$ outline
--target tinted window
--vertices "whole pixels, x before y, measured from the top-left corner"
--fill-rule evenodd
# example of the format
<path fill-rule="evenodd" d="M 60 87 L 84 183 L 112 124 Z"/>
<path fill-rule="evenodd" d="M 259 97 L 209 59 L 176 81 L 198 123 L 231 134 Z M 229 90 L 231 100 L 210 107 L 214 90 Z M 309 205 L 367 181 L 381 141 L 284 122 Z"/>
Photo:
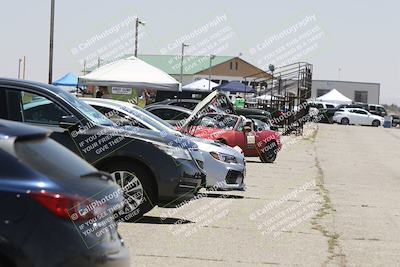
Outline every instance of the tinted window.
<path fill-rule="evenodd" d="M 20 97 L 20 102 L 22 117 L 22 121 L 26 122 L 42 124 L 58 125 L 61 118 L 65 116 L 69 115 L 64 109 L 57 104 L 50 100 L 44 97 L 29 92 L 19 91 Z"/>
<path fill-rule="evenodd" d="M 334 108 L 334 106 L 329 104 L 326 104 L 326 107 L 329 108 Z"/>
<path fill-rule="evenodd" d="M 164 120 L 178 120 L 185 119 L 189 117 L 189 115 L 185 113 L 170 109 L 156 109 L 151 111 L 154 114 Z"/>
<path fill-rule="evenodd" d="M 19 159 L 34 169 L 48 176 L 52 177 L 70 179 L 80 177 L 81 175 L 96 171 L 92 166 L 64 147 L 51 139 L 44 139 L 46 140 L 32 141 L 17 141 L 15 144 L 15 150 Z"/>

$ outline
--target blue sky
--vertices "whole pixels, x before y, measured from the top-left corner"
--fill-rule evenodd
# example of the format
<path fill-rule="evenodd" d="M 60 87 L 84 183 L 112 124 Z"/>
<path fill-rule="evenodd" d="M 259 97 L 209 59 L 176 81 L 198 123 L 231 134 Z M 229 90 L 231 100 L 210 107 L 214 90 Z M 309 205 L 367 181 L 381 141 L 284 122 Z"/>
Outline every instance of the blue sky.
<path fill-rule="evenodd" d="M 174 48 L 174 43 L 185 35 L 189 36 L 187 53 L 200 54 L 238 55 L 242 53 L 243 58 L 261 67 L 271 61 L 278 65 L 296 60 L 306 61 L 314 64 L 314 79 L 338 79 L 340 71 L 340 80 L 375 82 L 381 83 L 381 102 L 400 104 L 400 94 L 398 90 L 400 82 L 400 69 L 398 47 L 400 47 L 400 37 L 398 27 L 400 20 L 398 13 L 400 5 L 397 1 L 302 1 L 232 1 L 222 0 L 184 1 L 172 0 L 168 1 L 88 0 L 83 1 L 71 0 L 56 0 L 54 79 L 68 72 L 78 73 L 82 68 L 83 59 L 94 62 L 99 55 L 104 57 L 133 52 L 132 34 L 133 24 L 132 19 L 137 15 L 147 22 L 142 29 L 139 45 L 139 53 L 158 54 L 162 52 L 179 54 L 179 48 Z M 26 78 L 46 82 L 48 69 L 48 41 L 50 0 L 27 1 L 15 0 L 3 3 L 2 14 L 0 18 L 2 39 L 0 55 L 1 59 L 0 76 L 17 77 L 18 58 L 27 56 Z M 92 38 L 108 31 L 109 36 L 96 40 L 92 47 L 83 47 Z M 272 36 L 278 37 L 273 43 L 263 47 Z M 118 32 L 109 32 L 117 28 Z"/>

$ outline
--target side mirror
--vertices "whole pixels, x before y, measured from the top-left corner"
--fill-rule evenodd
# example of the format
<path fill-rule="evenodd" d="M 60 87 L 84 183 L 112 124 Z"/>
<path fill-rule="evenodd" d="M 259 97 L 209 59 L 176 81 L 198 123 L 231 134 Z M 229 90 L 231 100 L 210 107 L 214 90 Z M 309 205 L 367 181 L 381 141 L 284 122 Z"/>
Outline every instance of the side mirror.
<path fill-rule="evenodd" d="M 62 116 L 59 122 L 59 126 L 62 128 L 66 129 L 71 127 L 74 126 L 79 123 L 79 121 L 74 115 L 70 115 L 68 116 Z"/>

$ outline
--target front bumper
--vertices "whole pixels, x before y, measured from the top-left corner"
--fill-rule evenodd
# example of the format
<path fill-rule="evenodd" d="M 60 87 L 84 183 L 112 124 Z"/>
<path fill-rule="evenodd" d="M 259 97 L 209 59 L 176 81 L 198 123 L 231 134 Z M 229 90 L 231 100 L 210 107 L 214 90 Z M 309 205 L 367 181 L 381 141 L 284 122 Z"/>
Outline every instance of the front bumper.
<path fill-rule="evenodd" d="M 226 163 L 215 159 L 211 156 L 209 152 L 204 151 L 203 155 L 204 159 L 204 166 L 207 174 L 205 186 L 207 188 L 219 189 L 224 190 L 241 190 L 245 189 L 244 179 L 245 175 L 245 161 L 240 162 L 236 163 Z"/>
<path fill-rule="evenodd" d="M 159 197 L 158 205 L 163 206 L 170 204 L 178 204 L 182 202 L 192 198 L 196 196 L 201 187 L 202 183 L 206 180 L 206 173 L 199 169 L 199 168 L 195 161 L 181 160 L 176 160 L 175 167 L 168 180 L 164 180 L 164 184 L 158 187 L 161 189 Z"/>

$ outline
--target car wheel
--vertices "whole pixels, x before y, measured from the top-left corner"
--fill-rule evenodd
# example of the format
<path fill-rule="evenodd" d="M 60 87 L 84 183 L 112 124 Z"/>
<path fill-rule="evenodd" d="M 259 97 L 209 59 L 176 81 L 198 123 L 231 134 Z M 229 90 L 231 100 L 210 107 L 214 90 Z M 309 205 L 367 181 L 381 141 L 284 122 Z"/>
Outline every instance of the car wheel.
<path fill-rule="evenodd" d="M 118 162 L 112 162 L 100 169 L 104 171 L 109 172 L 115 181 L 124 191 L 124 197 L 126 201 L 126 204 L 123 210 L 123 214 L 119 218 L 125 221 L 134 221 L 140 218 L 154 207 L 154 202 L 156 198 L 155 193 L 156 191 L 152 181 L 151 181 L 148 173 L 144 169 L 133 162 L 127 161 L 120 161 Z"/>
<path fill-rule="evenodd" d="M 379 127 L 381 123 L 380 122 L 379 120 L 375 120 L 372 122 L 372 126 L 377 127 Z"/>
<path fill-rule="evenodd" d="M 260 157 L 261 162 L 266 163 L 272 163 L 276 160 L 277 154 L 277 143 L 274 141 L 270 141 L 272 142 L 267 143 L 266 147 L 266 151 L 264 151 Z"/>
<path fill-rule="evenodd" d="M 349 123 L 349 119 L 347 118 L 342 118 L 341 120 L 341 124 L 344 125 L 348 125 Z"/>

